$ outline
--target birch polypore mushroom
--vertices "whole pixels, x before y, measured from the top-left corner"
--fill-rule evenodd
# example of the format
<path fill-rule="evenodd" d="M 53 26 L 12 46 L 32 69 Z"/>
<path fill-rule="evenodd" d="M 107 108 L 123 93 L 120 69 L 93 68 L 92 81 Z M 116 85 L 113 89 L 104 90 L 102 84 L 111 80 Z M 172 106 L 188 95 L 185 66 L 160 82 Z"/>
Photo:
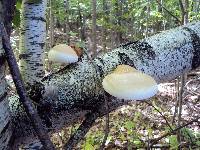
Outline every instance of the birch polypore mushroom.
<path fill-rule="evenodd" d="M 157 84 L 155 80 L 150 76 L 141 72 L 130 66 L 126 65 L 119 65 L 112 73 L 104 77 L 102 84 L 105 91 L 109 93 L 111 95 L 118 98 L 128 100 L 141 100 L 149 98 L 153 96 L 157 93 Z"/>
<path fill-rule="evenodd" d="M 78 57 L 76 53 L 73 48 L 72 48 L 69 46 L 65 44 L 60 44 L 55 46 L 51 49 L 50 50 L 48 54 L 48 59 L 53 62 L 62 63 L 68 64 L 69 63 L 73 63 L 78 61 Z"/>

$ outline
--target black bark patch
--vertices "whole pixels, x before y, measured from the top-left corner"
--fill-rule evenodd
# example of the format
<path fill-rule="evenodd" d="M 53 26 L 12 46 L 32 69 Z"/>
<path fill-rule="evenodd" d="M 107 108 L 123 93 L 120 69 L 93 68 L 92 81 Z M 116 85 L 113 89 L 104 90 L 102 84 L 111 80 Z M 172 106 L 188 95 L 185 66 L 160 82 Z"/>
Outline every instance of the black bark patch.
<path fill-rule="evenodd" d="M 38 112 L 38 113 L 46 127 L 49 128 L 53 127 L 52 126 L 51 118 L 50 117 L 51 115 L 50 114 L 52 111 L 52 109 L 50 105 L 41 105 L 37 108 Z"/>
<path fill-rule="evenodd" d="M 192 61 L 192 69 L 193 69 L 197 68 L 200 64 L 200 38 L 195 32 L 195 31 L 187 27 L 182 28 L 187 31 L 191 34 L 192 43 L 193 47 L 193 56 L 194 54 Z"/>
<path fill-rule="evenodd" d="M 42 17 L 36 17 L 34 16 L 29 18 L 32 20 L 36 20 L 44 22 L 46 22 L 46 20 Z"/>
<path fill-rule="evenodd" d="M 0 56 L 0 67 L 4 64 L 5 60 L 6 60 L 4 56 Z"/>
<path fill-rule="evenodd" d="M 101 66 L 97 65 L 96 64 L 97 68 L 97 72 L 101 78 L 102 77 L 104 76 L 104 72 Z M 95 69 L 96 69 L 96 68 L 95 67 Z"/>
<path fill-rule="evenodd" d="M 32 56 L 29 54 L 24 54 L 26 53 L 22 54 L 19 54 L 19 60 L 23 59 L 27 59 Z"/>
<path fill-rule="evenodd" d="M 8 129 L 11 122 L 9 120 L 6 125 L 4 127 L 0 134 L 3 135 Z"/>
<path fill-rule="evenodd" d="M 84 100 L 79 100 L 75 101 L 75 103 L 72 108 L 78 108 L 84 110 L 95 110 L 99 108 L 99 106 L 103 105 L 104 104 L 104 100 L 103 95 L 99 95 L 98 97 L 89 97 L 91 98 L 85 97 Z"/>
<path fill-rule="evenodd" d="M 102 64 L 104 64 L 104 60 L 103 62 L 102 58 L 98 58 L 99 62 Z"/>
<path fill-rule="evenodd" d="M 123 65 L 124 64 L 129 65 L 135 68 L 133 60 L 131 60 L 129 56 L 125 53 L 119 52 L 119 54 L 118 55 Z"/>
<path fill-rule="evenodd" d="M 91 62 L 96 66 L 95 68 L 97 71 L 100 77 L 104 77 L 104 73 L 103 69 L 104 63 L 103 59 L 98 57 L 97 59 L 99 60 L 98 64 L 96 64 L 95 61 Z"/>
<path fill-rule="evenodd" d="M 45 43 L 37 43 L 42 47 L 40 48 L 44 49 Z"/>
<path fill-rule="evenodd" d="M 4 93 L 4 94 L 0 96 L 0 102 L 1 102 L 6 98 L 7 94 L 7 92 Z"/>
<path fill-rule="evenodd" d="M 39 102 L 41 99 L 43 95 L 42 91 L 46 90 L 45 89 L 44 85 L 38 82 L 33 85 L 29 85 L 28 88 L 28 93 L 30 98 L 35 102 L 39 103 Z"/>
<path fill-rule="evenodd" d="M 130 45 L 137 43 L 137 41 L 130 41 L 126 43 L 120 45 L 119 47 L 125 48 Z"/>
<path fill-rule="evenodd" d="M 151 60 L 155 60 L 156 55 L 154 49 L 153 51 L 153 47 L 146 42 L 142 42 L 138 41 L 133 44 L 135 45 L 130 46 L 137 51 L 137 56 L 138 54 L 139 58 L 143 60 L 143 58 L 145 58 Z"/>

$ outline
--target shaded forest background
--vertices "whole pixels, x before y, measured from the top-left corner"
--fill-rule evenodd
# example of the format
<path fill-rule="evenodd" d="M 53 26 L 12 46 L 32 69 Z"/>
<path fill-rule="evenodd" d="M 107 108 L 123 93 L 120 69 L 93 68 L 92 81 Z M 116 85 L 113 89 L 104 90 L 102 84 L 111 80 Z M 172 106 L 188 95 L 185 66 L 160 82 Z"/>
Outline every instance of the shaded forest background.
<path fill-rule="evenodd" d="M 188 0 L 170 0 L 166 1 L 162 0 L 112 0 L 108 1 L 104 0 L 49 0 L 47 12 L 47 32 L 46 55 L 50 48 L 60 43 L 65 43 L 71 45 L 76 45 L 80 47 L 86 47 L 88 55 L 93 59 L 97 55 L 101 53 L 105 53 L 119 46 L 123 43 L 131 41 L 135 41 L 184 24 L 188 22 L 199 20 L 200 16 L 199 10 L 200 2 L 199 0 L 192 1 Z M 110 114 L 109 123 L 109 134 L 106 141 L 105 149 L 133 149 L 144 148 L 144 141 L 148 141 L 148 139 L 155 139 L 163 134 L 176 128 L 183 124 L 192 120 L 200 114 L 200 101 L 199 97 L 200 93 L 199 87 L 200 79 L 198 70 L 197 70 L 168 83 L 161 84 L 159 87 L 160 93 L 150 101 L 144 102 L 134 102 L 129 104 Z M 200 123 L 198 121 L 190 125 L 181 129 L 169 136 L 163 137 L 159 143 L 153 146 L 158 149 L 177 149 L 181 147 L 187 149 L 199 149 L 200 145 Z M 95 125 L 90 131 L 82 142 L 76 147 L 88 150 L 96 149 L 101 145 L 105 132 L 105 118 L 97 120 Z M 11 41 L 17 57 L 19 53 L 20 20 L 21 4 L 21 0 L 16 3 L 16 11 L 13 22 L 14 28 L 11 37 Z M 76 130 L 77 126 L 76 124 L 55 134 L 52 138 L 57 147 L 62 147 L 68 138 Z M 46 57 L 46 73 L 60 69 L 59 65 L 52 64 Z M 12 83 L 10 87 L 12 90 Z"/>

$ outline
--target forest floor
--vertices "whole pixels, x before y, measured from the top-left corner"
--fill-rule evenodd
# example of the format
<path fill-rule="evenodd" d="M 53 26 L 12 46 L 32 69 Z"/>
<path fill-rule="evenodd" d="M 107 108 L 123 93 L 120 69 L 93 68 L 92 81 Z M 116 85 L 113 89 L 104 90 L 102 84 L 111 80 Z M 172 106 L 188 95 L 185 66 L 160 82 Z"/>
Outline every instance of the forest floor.
<path fill-rule="evenodd" d="M 109 124 L 110 129 L 105 148 L 107 150 L 115 150 L 120 149 L 124 150 L 129 149 L 145 149 L 149 140 L 155 139 L 169 132 L 177 127 L 178 121 L 178 113 L 174 110 L 178 109 L 177 92 L 177 80 L 173 80 L 175 81 L 159 84 L 159 93 L 152 98 L 146 101 L 136 101 L 121 107 L 115 111 L 109 114 L 110 119 Z M 200 77 L 199 70 L 190 72 L 185 83 L 184 90 L 182 97 L 182 106 L 181 119 L 180 126 L 195 119 L 200 113 Z M 105 118 L 101 118 L 96 121 L 95 125 L 91 128 L 84 140 L 77 146 L 77 149 L 82 149 L 91 150 L 96 149 L 100 146 L 105 133 Z M 200 122 L 198 121 L 188 125 L 180 130 L 181 132 L 182 142 L 183 149 L 187 149 L 200 150 Z M 168 149 L 177 149 L 179 144 L 177 140 L 176 132 L 170 135 L 163 138 L 156 144 L 154 149 L 158 150 L 161 149 L 167 150 Z M 69 128 L 64 129 L 59 133 L 54 135 L 53 139 L 58 147 L 62 147 L 62 144 L 66 142 L 67 138 L 69 138 L 71 134 L 68 133 L 73 133 L 78 126 L 78 123 Z"/>

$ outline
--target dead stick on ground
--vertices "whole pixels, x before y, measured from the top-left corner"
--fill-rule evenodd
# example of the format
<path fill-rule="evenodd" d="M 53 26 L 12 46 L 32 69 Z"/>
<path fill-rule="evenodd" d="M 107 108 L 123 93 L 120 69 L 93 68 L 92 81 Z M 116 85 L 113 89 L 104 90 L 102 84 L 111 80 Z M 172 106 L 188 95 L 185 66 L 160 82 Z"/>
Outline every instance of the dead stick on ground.
<path fill-rule="evenodd" d="M 50 140 L 50 138 L 46 129 L 43 127 L 42 122 L 38 114 L 37 115 L 37 111 L 31 102 L 26 91 L 24 84 L 21 78 L 20 72 L 13 52 L 11 46 L 8 36 L 3 23 L 1 21 L 0 24 L 0 35 L 2 36 L 3 46 L 3 47 L 5 51 L 6 57 L 9 67 L 12 77 L 16 87 L 17 92 L 20 98 L 20 103 L 21 101 L 23 105 L 28 116 L 29 117 L 35 131 L 42 144 L 46 150 L 53 150 L 55 149 L 53 144 Z"/>
<path fill-rule="evenodd" d="M 74 147 L 76 145 L 81 141 L 92 126 L 95 121 L 99 116 L 99 112 L 98 111 L 96 112 L 93 111 L 93 112 L 87 114 L 85 119 L 76 131 L 70 138 L 64 146 L 64 149 L 67 150 L 72 150 Z"/>

